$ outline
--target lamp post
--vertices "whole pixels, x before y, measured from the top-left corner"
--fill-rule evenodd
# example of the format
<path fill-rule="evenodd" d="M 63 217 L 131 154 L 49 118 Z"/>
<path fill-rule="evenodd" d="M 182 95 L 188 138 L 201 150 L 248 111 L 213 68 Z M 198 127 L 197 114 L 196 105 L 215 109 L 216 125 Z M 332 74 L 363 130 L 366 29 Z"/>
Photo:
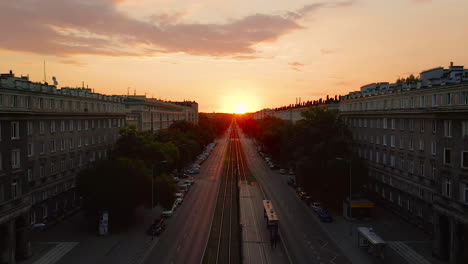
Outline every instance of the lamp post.
<path fill-rule="evenodd" d="M 341 158 L 341 157 L 334 158 L 339 161 L 343 161 L 347 163 L 349 171 L 348 173 L 349 179 L 349 194 L 348 201 L 349 205 L 348 210 L 348 216 L 351 217 L 352 217 L 352 169 L 352 163 L 350 159 Z M 352 236 L 352 226 L 350 226 L 350 233 Z"/>

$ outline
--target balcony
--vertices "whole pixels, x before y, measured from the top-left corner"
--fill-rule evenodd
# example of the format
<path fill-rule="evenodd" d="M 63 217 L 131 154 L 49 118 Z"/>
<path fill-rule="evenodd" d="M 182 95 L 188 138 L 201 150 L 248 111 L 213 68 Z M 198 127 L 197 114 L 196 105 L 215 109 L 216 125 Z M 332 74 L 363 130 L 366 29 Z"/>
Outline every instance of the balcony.
<path fill-rule="evenodd" d="M 31 197 L 28 195 L 24 195 L 26 196 L 21 196 L 13 200 L 11 200 L 2 204 L 0 204 L 0 224 L 4 223 L 19 216 L 28 212 L 31 206 Z"/>

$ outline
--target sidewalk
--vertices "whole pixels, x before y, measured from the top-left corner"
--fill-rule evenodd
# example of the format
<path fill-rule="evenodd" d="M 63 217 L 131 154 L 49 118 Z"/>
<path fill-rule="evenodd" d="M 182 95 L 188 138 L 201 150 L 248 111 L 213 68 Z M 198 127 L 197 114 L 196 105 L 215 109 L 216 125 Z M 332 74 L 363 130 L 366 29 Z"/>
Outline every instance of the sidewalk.
<path fill-rule="evenodd" d="M 370 220 L 354 220 L 350 221 L 346 220 L 341 216 L 334 216 L 334 223 L 324 223 L 320 222 L 320 224 L 351 260 L 355 263 L 419 263 L 424 264 L 428 263 L 441 264 L 446 263 L 433 258 L 431 254 L 433 240 L 426 233 L 383 208 L 376 205 L 374 218 Z M 370 257 L 364 250 L 358 248 L 357 243 L 358 238 L 356 228 L 359 227 L 372 227 L 377 234 L 388 243 L 386 250 L 386 258 L 382 260 Z"/>
<path fill-rule="evenodd" d="M 135 212 L 132 226 L 128 228 L 120 230 L 110 230 L 110 234 L 106 236 L 97 236 L 97 232 L 91 232 L 88 228 L 82 211 L 50 228 L 41 232 L 34 232 L 32 235 L 32 246 L 33 256 L 27 260 L 19 262 L 21 264 L 64 263 L 68 264 L 89 263 L 112 263 L 121 264 L 138 263 L 144 255 L 148 248 L 159 241 L 156 236 L 153 241 L 151 237 L 145 233 L 150 225 L 160 214 L 162 210 L 161 208 L 156 208 L 152 211 L 148 209 L 138 208 Z M 112 221 L 112 215 L 109 220 Z"/>

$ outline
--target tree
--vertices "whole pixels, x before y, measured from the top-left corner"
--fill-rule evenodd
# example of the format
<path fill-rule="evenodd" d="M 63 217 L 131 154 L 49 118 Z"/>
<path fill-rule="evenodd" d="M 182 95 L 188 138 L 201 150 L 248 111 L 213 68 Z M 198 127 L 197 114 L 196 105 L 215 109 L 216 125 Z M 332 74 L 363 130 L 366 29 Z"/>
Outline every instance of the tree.
<path fill-rule="evenodd" d="M 77 179 L 77 189 L 80 195 L 84 198 L 83 203 L 84 209 L 87 215 L 91 217 L 96 217 L 98 211 L 102 209 L 107 209 L 112 218 L 111 225 L 126 225 L 135 208 L 142 204 L 148 204 L 150 201 L 150 172 L 146 167 L 143 162 L 121 158 L 120 159 L 99 161 L 93 164 L 79 173 Z"/>

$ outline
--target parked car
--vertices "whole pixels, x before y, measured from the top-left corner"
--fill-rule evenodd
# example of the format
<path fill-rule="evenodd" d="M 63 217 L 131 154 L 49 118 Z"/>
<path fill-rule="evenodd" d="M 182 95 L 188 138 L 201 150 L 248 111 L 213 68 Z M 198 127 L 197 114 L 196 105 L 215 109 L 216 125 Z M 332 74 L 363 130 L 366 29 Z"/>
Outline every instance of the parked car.
<path fill-rule="evenodd" d="M 322 207 L 320 203 L 318 202 L 312 202 L 311 205 L 312 209 L 317 213 L 318 213 L 318 211 L 322 210 Z"/>
<path fill-rule="evenodd" d="M 301 192 L 298 193 L 298 194 L 301 200 L 304 200 L 307 195 L 307 193 L 303 191 Z"/>
<path fill-rule="evenodd" d="M 177 205 L 181 205 L 183 201 L 183 198 L 176 198 L 175 203 L 177 203 Z"/>
<path fill-rule="evenodd" d="M 157 218 L 159 219 L 155 219 L 154 223 L 150 225 L 150 226 L 147 231 L 147 234 L 150 235 L 160 235 L 165 228 L 165 219 L 163 218 Z"/>
<path fill-rule="evenodd" d="M 299 194 L 299 192 L 303 192 L 303 189 L 300 187 L 299 186 L 296 190 L 297 194 Z"/>
<path fill-rule="evenodd" d="M 318 215 L 319 217 L 322 222 L 332 222 L 333 220 L 331 216 L 323 209 L 318 211 Z"/>
<path fill-rule="evenodd" d="M 174 213 L 174 212 L 173 208 L 167 208 L 169 209 L 164 209 L 161 214 L 163 218 L 164 217 L 167 218 L 171 217 Z"/>
<path fill-rule="evenodd" d="M 288 183 L 287 181 L 288 185 L 292 186 L 295 185 L 295 179 L 293 177 L 289 177 L 288 179 Z"/>
<path fill-rule="evenodd" d="M 286 174 L 286 169 L 281 169 L 279 170 L 280 174 Z"/>
<path fill-rule="evenodd" d="M 310 205 L 312 200 L 312 197 L 310 195 L 306 195 L 303 197 L 303 201 L 308 205 Z"/>

